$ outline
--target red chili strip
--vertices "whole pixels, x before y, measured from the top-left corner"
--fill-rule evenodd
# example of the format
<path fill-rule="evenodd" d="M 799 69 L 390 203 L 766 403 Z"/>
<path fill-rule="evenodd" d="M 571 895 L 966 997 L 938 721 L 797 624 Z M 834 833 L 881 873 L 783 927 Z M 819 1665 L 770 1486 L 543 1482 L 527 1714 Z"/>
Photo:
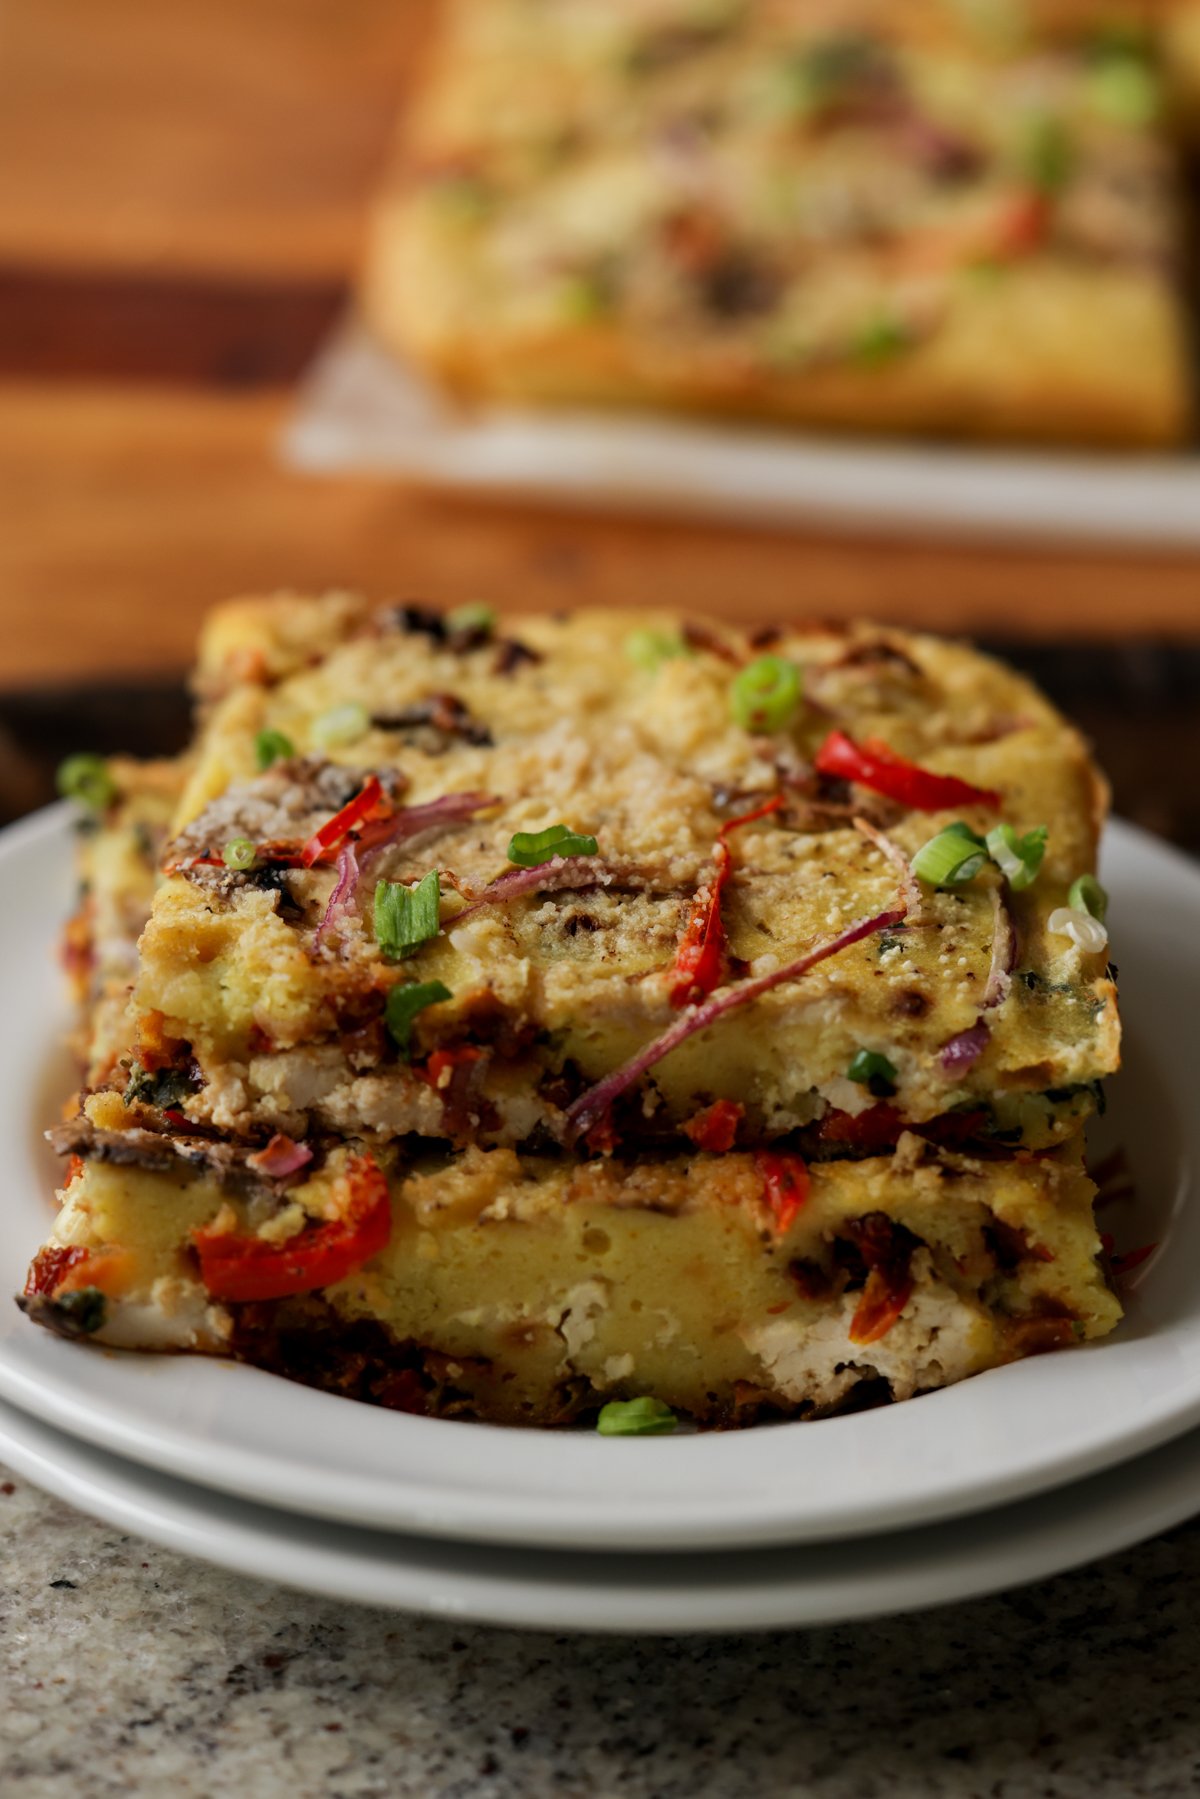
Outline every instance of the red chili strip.
<path fill-rule="evenodd" d="M 349 1196 L 343 1217 L 307 1228 L 292 1238 L 275 1244 L 259 1238 L 204 1229 L 192 1233 L 204 1285 L 212 1299 L 233 1302 L 269 1301 L 304 1293 L 339 1282 L 388 1245 L 391 1229 L 391 1206 L 387 1181 L 371 1155 L 355 1157 L 343 1179 Z"/>
<path fill-rule="evenodd" d="M 865 786 L 913 810 L 938 811 L 972 803 L 995 809 L 1001 806 L 1002 796 L 998 791 L 979 788 L 957 777 L 938 774 L 905 760 L 879 740 L 871 739 L 860 746 L 840 730 L 830 731 L 815 758 L 817 772 Z"/>
<path fill-rule="evenodd" d="M 732 872 L 732 860 L 726 837 L 732 830 L 778 811 L 783 803 L 783 795 L 776 795 L 755 809 L 729 820 L 720 828 L 713 852 L 715 868 L 711 881 L 696 897 L 685 933 L 677 950 L 669 998 L 673 1006 L 680 1007 L 715 990 L 726 976 L 728 968 L 727 937 L 721 911 L 723 893 Z"/>
<path fill-rule="evenodd" d="M 392 810 L 377 776 L 372 774 L 367 779 L 359 793 L 312 835 L 302 849 L 300 859 L 303 866 L 310 867 L 331 854 L 356 826 L 368 819 L 383 815 Z"/>
<path fill-rule="evenodd" d="M 755 1156 L 755 1165 L 763 1181 L 765 1200 L 774 1217 L 779 1233 L 786 1234 L 810 1196 L 810 1174 L 804 1161 L 799 1155 L 759 1152 Z"/>
<path fill-rule="evenodd" d="M 877 1268 L 870 1271 L 849 1329 L 850 1341 L 860 1345 L 874 1343 L 882 1338 L 899 1319 L 911 1295 L 914 1283 L 907 1273 L 898 1277 Z"/>
<path fill-rule="evenodd" d="M 744 1116 L 744 1107 L 728 1099 L 720 1099 L 700 1111 L 683 1125 L 684 1134 L 700 1149 L 714 1153 L 726 1153 L 733 1147 L 738 1128 Z"/>
<path fill-rule="evenodd" d="M 1110 1256 L 1110 1264 L 1114 1274 L 1118 1276 L 1126 1275 L 1145 1262 L 1154 1252 L 1158 1246 L 1156 1242 Z"/>

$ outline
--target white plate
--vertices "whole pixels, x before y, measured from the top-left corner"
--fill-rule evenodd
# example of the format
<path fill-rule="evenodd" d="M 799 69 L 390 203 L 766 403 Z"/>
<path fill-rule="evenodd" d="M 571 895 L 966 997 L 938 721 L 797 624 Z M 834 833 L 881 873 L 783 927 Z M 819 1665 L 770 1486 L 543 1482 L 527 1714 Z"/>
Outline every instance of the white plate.
<path fill-rule="evenodd" d="M 157 1358 L 98 1351 L 63 1342 L 0 1304 L 0 1396 L 79 1436 L 160 1469 L 260 1502 L 356 1524 L 541 1547 L 707 1549 L 849 1537 L 980 1510 L 1101 1470 L 1200 1423 L 1200 1207 L 1188 1202 L 1200 1151 L 1194 1080 L 1200 1057 L 1200 870 L 1151 839 L 1120 825 L 1111 832 L 1106 859 L 1129 1042 L 1129 1069 L 1115 1085 L 1107 1133 L 1126 1142 L 1145 1200 L 1136 1235 L 1163 1245 L 1136 1277 L 1124 1326 L 1103 1343 L 1036 1358 L 900 1406 L 826 1421 L 675 1438 L 602 1439 L 589 1432 L 540 1432 L 416 1418 L 321 1394 L 244 1367 L 196 1358 Z M 8 1026 L 0 1045 L 0 1138 L 11 1146 L 0 1232 L 0 1290 L 15 1291 L 48 1223 L 49 1164 L 34 1132 L 54 1112 L 45 1072 L 64 1018 L 51 947 L 71 877 L 65 815 L 55 810 L 0 836 L 0 969 Z"/>
<path fill-rule="evenodd" d="M 571 505 L 786 523 L 809 520 L 866 530 L 925 533 L 931 528 L 990 537 L 1079 538 L 1150 545 L 1200 543 L 1200 456 L 1000 450 L 837 438 L 647 415 L 506 408 L 466 414 L 451 407 L 413 370 L 378 346 L 360 323 L 341 326 L 308 376 L 280 446 L 287 462 L 310 473 L 388 472 L 465 490 L 530 495 Z"/>
<path fill-rule="evenodd" d="M 0 1401 L 0 1459 L 41 1488 L 123 1530 L 256 1579 L 271 1579 L 327 1597 L 453 1619 L 549 1630 L 679 1633 L 812 1626 L 932 1607 L 1041 1579 L 1137 1543 L 1190 1517 L 1200 1508 L 1200 1433 L 1194 1433 L 1119 1469 L 1026 1502 L 946 1524 L 848 1543 L 721 1553 L 591 1555 L 442 1542 L 300 1518 L 215 1494 L 97 1450 Z"/>

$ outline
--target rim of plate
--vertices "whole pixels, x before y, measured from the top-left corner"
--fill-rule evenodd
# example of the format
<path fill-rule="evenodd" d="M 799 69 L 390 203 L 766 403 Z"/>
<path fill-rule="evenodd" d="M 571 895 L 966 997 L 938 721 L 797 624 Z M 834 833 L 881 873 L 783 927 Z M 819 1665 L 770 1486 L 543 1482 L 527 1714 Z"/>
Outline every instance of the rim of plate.
<path fill-rule="evenodd" d="M 280 1513 L 177 1480 L 83 1443 L 0 1401 L 0 1458 L 37 1486 L 116 1527 L 249 1578 L 268 1579 L 325 1597 L 452 1620 L 550 1631 L 668 1633 L 810 1627 L 928 1609 L 1049 1577 L 1146 1540 L 1194 1515 L 1200 1502 L 1200 1432 L 1194 1432 L 1136 1461 L 1011 1506 L 938 1525 L 848 1543 L 713 1553 L 598 1555 L 417 1539 Z"/>
<path fill-rule="evenodd" d="M 1112 894 L 1129 1054 L 1106 1129 L 1123 1135 L 1143 1189 L 1144 1233 L 1161 1245 L 1126 1292 L 1127 1318 L 1112 1338 L 987 1373 L 916 1401 L 841 1418 L 667 1438 L 618 1439 L 411 1417 L 320 1393 L 240 1365 L 193 1357 L 140 1356 L 70 1345 L 31 1325 L 0 1296 L 0 1397 L 69 1433 L 163 1472 L 294 1513 L 428 1536 L 546 1548 L 686 1550 L 826 1541 L 912 1527 L 1016 1500 L 1115 1465 L 1200 1423 L 1200 1291 L 1189 1272 L 1200 1260 L 1200 1210 L 1189 1201 L 1200 1157 L 1200 1123 L 1187 1082 L 1200 1050 L 1200 868 L 1131 826 L 1115 825 L 1106 840 L 1104 874 Z M 0 1285 L 19 1291 L 27 1260 L 46 1231 L 52 1159 L 37 1141 L 38 1121 L 54 1116 L 45 1073 L 67 1014 L 52 956 L 70 884 L 69 810 L 56 806 L 0 835 L 0 965 L 12 1028 L 0 1037 L 0 1127 L 14 1155 L 8 1202 L 0 1216 Z"/>

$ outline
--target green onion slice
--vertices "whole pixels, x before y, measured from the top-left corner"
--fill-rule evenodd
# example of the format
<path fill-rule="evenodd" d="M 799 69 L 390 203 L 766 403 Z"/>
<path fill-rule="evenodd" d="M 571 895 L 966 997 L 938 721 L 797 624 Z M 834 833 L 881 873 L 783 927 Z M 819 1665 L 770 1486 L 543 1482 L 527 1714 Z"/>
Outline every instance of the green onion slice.
<path fill-rule="evenodd" d="M 1162 109 L 1162 96 L 1160 84 L 1154 72 L 1141 58 L 1126 53 L 1104 57 L 1089 75 L 1086 86 L 1087 98 L 1093 109 L 1111 122 L 1133 128 L 1146 127 L 1154 124 Z"/>
<path fill-rule="evenodd" d="M 892 1096 L 896 1092 L 897 1070 L 886 1056 L 878 1052 L 860 1049 L 852 1059 L 847 1070 L 847 1078 L 856 1083 L 866 1086 L 875 1097 L 884 1098 Z"/>
<path fill-rule="evenodd" d="M 747 665 L 734 679 L 730 692 L 731 711 L 735 724 L 748 731 L 772 733 L 785 730 L 798 715 L 802 698 L 802 678 L 800 668 L 789 660 L 773 655 L 766 655 Z"/>
<path fill-rule="evenodd" d="M 986 841 L 964 823 L 957 821 L 940 832 L 919 849 L 911 863 L 912 873 L 928 884 L 939 888 L 964 886 L 977 875 L 987 858 Z"/>
<path fill-rule="evenodd" d="M 1048 838 L 1047 826 L 1038 826 L 1020 837 L 1011 824 L 1001 823 L 991 829 L 985 838 L 988 851 L 1014 891 L 1026 889 L 1034 882 L 1042 865 Z"/>
<path fill-rule="evenodd" d="M 421 944 L 436 936 L 439 928 L 440 884 L 437 870 L 431 870 L 413 887 L 381 880 L 376 885 L 374 899 L 374 933 L 383 955 L 389 959 L 403 959 L 414 953 Z"/>
<path fill-rule="evenodd" d="M 511 839 L 507 854 L 510 862 L 523 867 L 536 867 L 558 856 L 593 856 L 599 848 L 595 836 L 576 833 L 564 824 L 556 824 L 536 833 L 515 833 Z"/>
<path fill-rule="evenodd" d="M 255 735 L 255 750 L 258 767 L 261 773 L 271 767 L 276 761 L 288 758 L 295 754 L 294 745 L 284 733 L 273 729 L 264 729 Z"/>
<path fill-rule="evenodd" d="M 118 790 L 102 757 L 88 753 L 79 753 L 65 759 L 57 771 L 57 786 L 60 794 L 77 801 L 94 811 L 101 812 L 111 805 L 117 797 Z"/>
<path fill-rule="evenodd" d="M 478 633 L 490 636 L 496 625 L 496 612 L 482 602 L 465 605 L 452 611 L 447 615 L 446 624 L 451 632 L 457 634 Z"/>
<path fill-rule="evenodd" d="M 452 999 L 452 993 L 441 981 L 434 981 L 396 985 L 389 991 L 385 1006 L 385 1020 L 387 1028 L 403 1059 L 409 1060 L 411 1055 L 411 1036 L 413 1023 L 418 1014 L 428 1007 Z"/>
<path fill-rule="evenodd" d="M 312 724 L 312 735 L 315 742 L 322 748 L 336 748 L 355 742 L 370 729 L 370 716 L 365 706 L 358 701 L 350 701 L 334 707 L 318 717 Z"/>
<path fill-rule="evenodd" d="M 680 635 L 649 629 L 639 629 L 632 632 L 626 637 L 624 646 L 627 657 L 637 666 L 651 672 L 656 671 L 663 662 L 689 654 L 688 647 Z"/>
<path fill-rule="evenodd" d="M 232 840 L 226 844 L 222 854 L 224 865 L 231 870 L 244 871 L 252 867 L 256 859 L 256 847 L 252 839 L 241 837 Z"/>
<path fill-rule="evenodd" d="M 599 1412 L 596 1428 L 599 1434 L 609 1436 L 633 1436 L 669 1434 L 676 1428 L 677 1420 L 672 1410 L 661 1401 L 653 1397 L 645 1396 L 626 1401 L 610 1401 Z"/>
<path fill-rule="evenodd" d="M 1085 874 L 1076 879 L 1069 890 L 1068 903 L 1071 908 L 1087 913 L 1101 923 L 1106 923 L 1108 894 L 1093 874 Z"/>

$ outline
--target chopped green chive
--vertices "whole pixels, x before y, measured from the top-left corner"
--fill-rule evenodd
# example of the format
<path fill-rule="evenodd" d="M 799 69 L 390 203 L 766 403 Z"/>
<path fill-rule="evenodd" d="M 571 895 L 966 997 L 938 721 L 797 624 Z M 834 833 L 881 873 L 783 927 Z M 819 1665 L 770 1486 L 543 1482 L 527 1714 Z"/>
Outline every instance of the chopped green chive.
<path fill-rule="evenodd" d="M 90 1335 L 104 1326 L 107 1309 L 106 1295 L 98 1288 L 90 1286 L 67 1293 L 54 1302 L 54 1308 L 62 1328 L 71 1336 Z"/>
<path fill-rule="evenodd" d="M 417 1015 L 429 1006 L 447 1001 L 452 997 L 451 991 L 439 980 L 426 982 L 396 985 L 389 991 L 385 1006 L 385 1020 L 388 1031 L 404 1059 L 410 1059 L 412 1026 Z"/>
<path fill-rule="evenodd" d="M 294 746 L 289 738 L 282 732 L 272 729 L 264 729 L 256 734 L 255 749 L 257 764 L 260 772 L 265 771 L 277 761 L 289 758 L 295 754 Z"/>
<path fill-rule="evenodd" d="M 1042 194 L 1052 196 L 1060 192 L 1069 178 L 1074 158 L 1071 140 L 1061 120 L 1053 115 L 1042 114 L 1029 121 L 1022 151 L 1022 160 L 1026 178 Z"/>
<path fill-rule="evenodd" d="M 336 706 L 319 716 L 312 724 L 312 735 L 315 742 L 322 748 L 335 748 L 353 743 L 366 734 L 370 726 L 370 716 L 365 706 L 359 702 L 351 701 Z"/>
<path fill-rule="evenodd" d="M 743 729 L 760 733 L 782 732 L 796 719 L 802 700 L 802 678 L 800 669 L 795 663 L 775 655 L 766 655 L 749 664 L 737 674 L 730 689 L 730 705 L 734 722 Z"/>
<path fill-rule="evenodd" d="M 945 828 L 918 850 L 911 863 L 912 872 L 921 880 L 932 886 L 940 888 L 964 886 L 977 875 L 987 859 L 987 848 L 985 840 L 960 821 Z"/>
<path fill-rule="evenodd" d="M 889 1098 L 896 1092 L 897 1070 L 887 1057 L 878 1052 L 860 1049 L 853 1058 L 847 1070 L 847 1078 L 858 1084 L 866 1086 L 873 1096 L 880 1098 Z"/>
<path fill-rule="evenodd" d="M 65 759 L 57 771 L 57 786 L 60 794 L 77 801 L 96 812 L 104 811 L 117 798 L 117 788 L 102 757 L 87 753 L 79 753 Z"/>
<path fill-rule="evenodd" d="M 564 824 L 556 824 L 536 833 L 515 833 L 511 839 L 507 854 L 510 862 L 523 867 L 535 867 L 556 857 L 592 856 L 597 853 L 598 845 L 595 836 L 576 833 Z"/>
<path fill-rule="evenodd" d="M 599 1413 L 596 1428 L 599 1434 L 609 1436 L 632 1436 L 668 1434 L 675 1430 L 677 1422 L 674 1412 L 660 1400 L 647 1396 L 625 1401 L 613 1401 L 606 1404 Z"/>
<path fill-rule="evenodd" d="M 1158 117 L 1161 109 L 1160 85 L 1153 71 L 1139 57 L 1128 55 L 1110 55 L 1098 62 L 1088 79 L 1087 97 L 1094 110 L 1113 123 L 1134 128 L 1152 125 Z"/>
<path fill-rule="evenodd" d="M 1034 882 L 1040 870 L 1046 849 L 1048 834 L 1047 826 L 1038 826 L 1020 837 L 1011 824 L 1001 823 L 991 829 L 985 838 L 988 851 L 1014 891 L 1026 889 Z"/>
<path fill-rule="evenodd" d="M 565 278 L 559 291 L 559 308 L 565 318 L 576 323 L 586 323 L 604 316 L 612 307 L 611 284 L 604 281 L 599 274 L 576 273 Z"/>
<path fill-rule="evenodd" d="M 440 891 L 438 871 L 432 870 L 413 887 L 381 880 L 376 885 L 374 899 L 374 933 L 381 950 L 387 959 L 402 959 L 412 954 L 423 943 L 436 936 L 439 928 L 439 909 Z"/>
<path fill-rule="evenodd" d="M 630 660 L 637 666 L 652 672 L 656 671 L 663 662 L 689 654 L 688 647 L 679 635 L 648 629 L 640 629 L 632 632 L 625 639 L 625 651 Z"/>
<path fill-rule="evenodd" d="M 496 623 L 496 615 L 493 609 L 482 603 L 466 604 L 452 611 L 447 615 L 446 624 L 451 632 L 457 634 L 473 634 L 490 635 L 494 630 Z"/>
<path fill-rule="evenodd" d="M 227 868 L 237 871 L 246 871 L 252 867 L 256 859 L 256 846 L 252 840 L 242 836 L 227 843 L 222 853 L 222 861 Z"/>
<path fill-rule="evenodd" d="M 1071 908 L 1088 914 L 1102 924 L 1106 922 L 1108 895 L 1094 875 L 1085 874 L 1074 881 L 1069 891 L 1068 903 Z"/>
<path fill-rule="evenodd" d="M 871 366 L 877 366 L 887 362 L 907 348 L 912 340 L 912 333 L 903 321 L 890 314 L 880 314 L 861 325 L 853 336 L 850 348 L 855 361 Z"/>

